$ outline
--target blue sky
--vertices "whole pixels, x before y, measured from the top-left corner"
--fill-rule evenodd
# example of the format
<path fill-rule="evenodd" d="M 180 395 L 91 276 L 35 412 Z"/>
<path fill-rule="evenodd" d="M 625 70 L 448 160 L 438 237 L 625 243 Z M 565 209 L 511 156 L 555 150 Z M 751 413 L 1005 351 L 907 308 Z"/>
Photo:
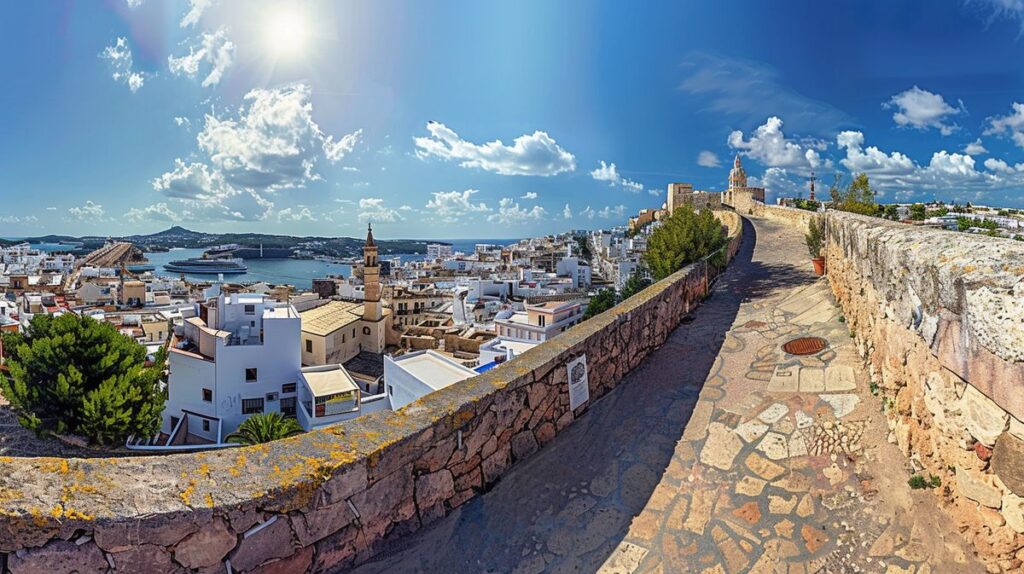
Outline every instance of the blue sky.
<path fill-rule="evenodd" d="M 836 173 L 867 172 L 887 201 L 942 199 L 1024 207 L 1024 6 L 1018 0 L 707 2 L 528 1 L 489 2 L 198 0 L 53 1 L 8 3 L 0 30 L 0 231 L 0 235 L 152 233 L 175 223 L 198 230 L 358 236 L 370 220 L 381 237 L 510 237 L 615 225 L 640 208 L 661 206 L 667 182 L 688 181 L 703 189 L 722 190 L 733 154 L 740 153 L 748 172 L 772 197 L 800 193 L 811 170 L 829 182 Z"/>

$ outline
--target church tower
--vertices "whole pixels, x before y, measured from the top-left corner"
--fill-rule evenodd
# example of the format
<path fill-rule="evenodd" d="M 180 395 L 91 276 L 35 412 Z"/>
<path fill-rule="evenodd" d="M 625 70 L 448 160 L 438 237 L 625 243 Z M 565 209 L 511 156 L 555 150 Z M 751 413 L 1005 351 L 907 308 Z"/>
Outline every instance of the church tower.
<path fill-rule="evenodd" d="M 378 251 L 372 233 L 372 227 L 368 224 L 368 232 L 364 248 L 364 291 L 365 295 L 363 320 L 377 322 L 382 319 L 381 298 L 381 291 L 379 274 Z"/>
<path fill-rule="evenodd" d="M 747 187 L 747 177 L 744 169 L 741 164 L 740 159 L 738 154 L 736 154 L 733 167 L 729 175 L 729 181 L 728 185 L 730 190 Z"/>

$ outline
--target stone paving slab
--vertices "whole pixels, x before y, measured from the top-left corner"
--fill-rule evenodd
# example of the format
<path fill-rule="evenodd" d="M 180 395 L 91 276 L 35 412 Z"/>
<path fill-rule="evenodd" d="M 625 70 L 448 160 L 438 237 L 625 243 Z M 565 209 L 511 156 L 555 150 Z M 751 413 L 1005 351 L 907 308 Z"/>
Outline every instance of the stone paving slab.
<path fill-rule="evenodd" d="M 577 422 L 536 455 L 508 473 L 496 487 L 420 533 L 388 549 L 385 557 L 359 568 L 357 572 L 558 572 L 735 574 L 742 572 L 785 574 L 868 572 L 921 574 L 983 571 L 970 555 L 963 540 L 926 493 L 908 489 L 908 462 L 889 441 L 878 399 L 870 394 L 866 372 L 834 305 L 826 283 L 812 275 L 800 231 L 766 220 L 755 220 L 745 230 L 745 245 L 704 305 L 616 389 L 590 408 Z M 787 356 L 781 344 L 800 335 L 824 337 L 829 345 L 815 356 Z"/>

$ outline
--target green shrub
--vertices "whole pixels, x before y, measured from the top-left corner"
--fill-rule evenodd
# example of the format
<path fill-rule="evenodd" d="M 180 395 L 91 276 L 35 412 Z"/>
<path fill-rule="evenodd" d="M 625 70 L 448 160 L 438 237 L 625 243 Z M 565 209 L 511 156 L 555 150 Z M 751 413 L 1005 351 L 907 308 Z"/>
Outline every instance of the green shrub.
<path fill-rule="evenodd" d="M 161 385 L 166 354 L 161 350 L 152 366 L 145 366 L 146 348 L 121 333 L 111 324 L 68 313 L 60 316 L 36 315 L 24 336 L 5 338 L 7 352 L 11 378 L 0 380 L 4 395 L 12 404 L 22 425 L 39 433 L 71 433 L 85 437 L 93 444 L 108 445 L 123 441 L 130 435 L 151 436 L 159 430 L 161 414 L 166 397 Z"/>
<path fill-rule="evenodd" d="M 808 223 L 808 230 L 805 236 L 805 242 L 808 248 L 810 256 L 813 258 L 820 257 L 824 241 L 825 229 L 825 218 L 820 215 L 810 219 Z"/>
<path fill-rule="evenodd" d="M 655 280 L 661 280 L 687 265 L 718 251 L 725 245 L 726 241 L 722 225 L 710 210 L 703 210 L 697 213 L 688 205 L 676 209 L 649 238 L 645 261 Z"/>
<path fill-rule="evenodd" d="M 265 443 L 290 437 L 302 433 L 303 429 L 295 419 L 286 417 L 277 412 L 253 414 L 240 425 L 237 430 L 226 437 L 225 441 L 245 445 L 251 445 Z"/>

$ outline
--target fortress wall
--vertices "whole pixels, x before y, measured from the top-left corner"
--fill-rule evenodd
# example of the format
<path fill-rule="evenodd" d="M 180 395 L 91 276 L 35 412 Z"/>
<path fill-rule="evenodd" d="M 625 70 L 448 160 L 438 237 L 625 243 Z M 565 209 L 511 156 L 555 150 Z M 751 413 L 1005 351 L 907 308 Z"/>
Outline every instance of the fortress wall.
<path fill-rule="evenodd" d="M 935 490 L 936 496 L 993 571 L 1018 571 L 1024 558 L 1024 410 L 1024 244 L 1006 240 L 910 226 L 846 213 L 829 212 L 827 231 L 827 276 L 860 350 L 867 362 L 895 442 L 925 477 L 940 476 L 943 485 Z"/>
<path fill-rule="evenodd" d="M 331 572 L 369 560 L 388 543 L 437 520 L 493 485 L 511 466 L 529 457 L 571 424 L 588 406 L 569 409 L 567 362 L 586 354 L 590 402 L 602 397 L 659 345 L 707 293 L 707 264 L 700 262 L 685 268 L 612 309 L 494 369 L 423 398 L 396 412 L 375 412 L 331 428 L 264 445 L 202 453 L 108 459 L 2 458 L 0 478 L 0 568 L 6 573 L 108 572 L 178 572 L 183 567 L 206 572 L 239 572 Z M 729 253 L 735 253 L 741 241 L 741 219 L 733 212 L 716 212 L 730 228 Z"/>

